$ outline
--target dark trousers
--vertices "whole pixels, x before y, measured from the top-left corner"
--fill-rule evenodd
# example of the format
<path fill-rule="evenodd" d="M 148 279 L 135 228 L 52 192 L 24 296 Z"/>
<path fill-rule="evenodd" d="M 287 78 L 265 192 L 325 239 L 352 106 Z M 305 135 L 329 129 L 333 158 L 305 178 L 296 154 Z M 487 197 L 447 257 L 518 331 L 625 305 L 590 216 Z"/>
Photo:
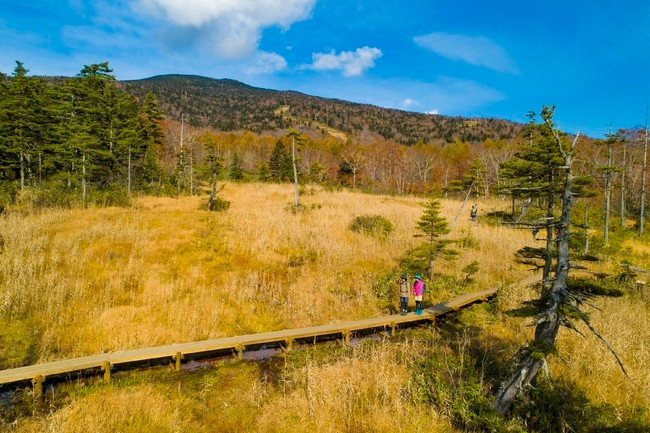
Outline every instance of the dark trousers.
<path fill-rule="evenodd" d="M 408 297 L 400 297 L 400 302 L 401 312 L 408 312 Z"/>

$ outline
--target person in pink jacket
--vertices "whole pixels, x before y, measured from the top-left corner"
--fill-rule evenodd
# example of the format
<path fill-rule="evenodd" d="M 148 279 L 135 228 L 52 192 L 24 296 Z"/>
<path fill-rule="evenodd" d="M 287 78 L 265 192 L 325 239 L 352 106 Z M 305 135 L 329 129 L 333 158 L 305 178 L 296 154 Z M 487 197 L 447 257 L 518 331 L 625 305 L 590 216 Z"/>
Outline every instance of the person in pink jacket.
<path fill-rule="evenodd" d="M 418 315 L 422 315 L 422 303 L 424 291 L 425 289 L 425 285 L 421 278 L 421 274 L 415 274 L 415 280 L 413 286 L 413 292 L 416 305 L 415 314 Z"/>

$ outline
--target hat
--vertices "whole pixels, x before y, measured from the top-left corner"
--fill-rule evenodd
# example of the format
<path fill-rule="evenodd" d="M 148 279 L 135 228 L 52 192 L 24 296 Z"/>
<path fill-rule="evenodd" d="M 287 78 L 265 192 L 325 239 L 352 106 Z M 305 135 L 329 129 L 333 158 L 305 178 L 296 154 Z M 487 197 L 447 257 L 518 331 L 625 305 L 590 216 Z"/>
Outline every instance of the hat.
<path fill-rule="evenodd" d="M 413 276 L 417 279 L 421 279 L 421 275 L 418 273 Z"/>
<path fill-rule="evenodd" d="M 403 279 L 407 279 L 407 276 L 404 274 L 402 274 L 401 277 Z"/>

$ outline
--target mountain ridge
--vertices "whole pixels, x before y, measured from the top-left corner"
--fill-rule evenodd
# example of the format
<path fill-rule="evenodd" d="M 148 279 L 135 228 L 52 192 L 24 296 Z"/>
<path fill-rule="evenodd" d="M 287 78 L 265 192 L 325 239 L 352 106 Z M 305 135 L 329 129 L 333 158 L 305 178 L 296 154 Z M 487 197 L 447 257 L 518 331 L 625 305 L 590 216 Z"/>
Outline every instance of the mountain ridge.
<path fill-rule="evenodd" d="M 242 82 L 227 78 L 218 79 L 198 75 L 166 74 L 135 80 L 124 80 L 117 83 L 141 99 L 150 91 L 156 96 L 162 110 L 169 119 L 180 121 L 182 116 L 193 126 L 210 128 L 221 131 L 235 131 L 248 130 L 259 134 L 283 131 L 291 127 L 310 134 L 332 135 L 333 130 L 362 142 L 367 142 L 379 137 L 408 145 L 419 142 L 441 144 L 462 141 L 471 143 L 482 142 L 488 139 L 496 141 L 516 138 L 524 130 L 524 125 L 506 120 L 490 118 L 466 118 L 459 116 L 447 116 L 414 112 L 310 95 L 291 90 L 277 90 L 254 87 Z"/>

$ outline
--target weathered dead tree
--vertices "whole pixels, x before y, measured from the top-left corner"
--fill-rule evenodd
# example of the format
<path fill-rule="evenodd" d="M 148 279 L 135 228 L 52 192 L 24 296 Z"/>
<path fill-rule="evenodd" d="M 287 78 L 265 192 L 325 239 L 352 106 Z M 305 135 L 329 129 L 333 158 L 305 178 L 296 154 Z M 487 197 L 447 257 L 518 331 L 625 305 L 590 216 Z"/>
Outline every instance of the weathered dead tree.
<path fill-rule="evenodd" d="M 587 295 L 569 290 L 567 286 L 571 265 L 569 255 L 569 240 L 571 224 L 571 210 L 574 198 L 572 168 L 573 154 L 579 135 L 578 133 L 566 150 L 558 131 L 554 129 L 552 119 L 554 107 L 544 107 L 541 116 L 546 127 L 550 128 L 564 162 L 564 185 L 562 194 L 560 219 L 554 225 L 556 229 L 557 259 L 553 277 L 544 278 L 542 282 L 541 301 L 542 307 L 537 317 L 534 338 L 528 345 L 521 348 L 517 356 L 516 367 L 512 375 L 499 388 L 491 405 L 501 417 L 507 413 L 518 396 L 524 393 L 535 380 L 540 370 L 547 371 L 546 357 L 556 352 L 555 342 L 561 325 L 574 329 L 563 312 L 566 307 L 578 316 L 581 320 L 606 346 L 614 356 L 625 373 L 622 363 L 611 347 L 590 324 L 587 316 L 580 308 Z"/>

